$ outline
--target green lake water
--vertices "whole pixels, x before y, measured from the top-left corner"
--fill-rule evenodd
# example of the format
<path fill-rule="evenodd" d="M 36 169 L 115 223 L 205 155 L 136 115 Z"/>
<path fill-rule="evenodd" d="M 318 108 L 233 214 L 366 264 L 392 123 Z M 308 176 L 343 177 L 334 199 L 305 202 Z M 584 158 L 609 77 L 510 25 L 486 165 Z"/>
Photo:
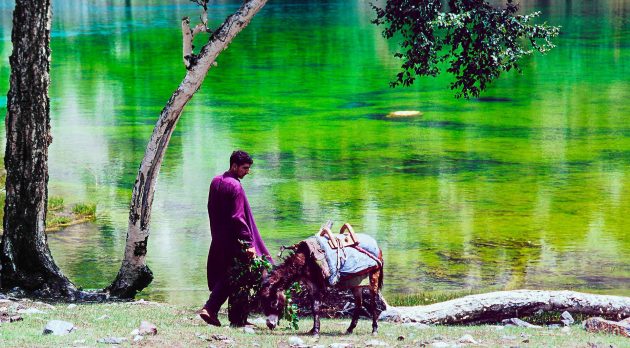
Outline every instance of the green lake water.
<path fill-rule="evenodd" d="M 477 100 L 456 100 L 448 87 L 451 77 L 422 78 L 411 88 L 389 88 L 399 63 L 392 55 L 397 45 L 382 38 L 367 1 L 271 1 L 223 54 L 185 110 L 172 138 L 160 174 L 153 207 L 148 260 L 156 279 L 141 297 L 180 303 L 202 303 L 206 297 L 205 263 L 210 240 L 206 209 L 207 191 L 211 177 L 227 169 L 229 153 L 238 147 L 250 152 L 256 160 L 251 174 L 242 181 L 263 237 L 273 251 L 314 234 L 326 219 L 352 223 L 356 231 L 375 236 L 385 256 L 385 294 L 471 289 L 475 291 L 522 288 L 583 290 L 630 296 L 630 63 L 630 1 L 522 1 L 524 12 L 543 11 L 543 20 L 563 27 L 555 49 L 546 56 L 537 55 L 523 60 L 523 74 L 507 73 Z M 97 202 L 97 223 L 72 227 L 48 237 L 54 258 L 68 276 L 82 288 L 103 288 L 114 278 L 123 255 L 131 190 L 144 149 L 160 111 L 185 74 L 181 56 L 180 18 L 199 14 L 190 1 L 99 1 L 53 0 L 52 58 L 50 95 L 53 142 L 50 148 L 50 195 L 64 197 L 68 205 L 78 202 Z M 0 0 L 0 113 L 4 118 L 8 86 L 12 1 Z M 210 13 L 212 26 L 218 25 L 239 1 L 214 1 Z M 420 110 L 422 117 L 390 120 L 384 116 L 395 110 Z"/>

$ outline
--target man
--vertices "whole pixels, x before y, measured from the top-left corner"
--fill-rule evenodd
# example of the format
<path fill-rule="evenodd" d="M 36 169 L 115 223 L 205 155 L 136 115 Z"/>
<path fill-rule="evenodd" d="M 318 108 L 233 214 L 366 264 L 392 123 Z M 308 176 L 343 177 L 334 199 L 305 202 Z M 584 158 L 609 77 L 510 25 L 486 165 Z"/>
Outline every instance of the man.
<path fill-rule="evenodd" d="M 202 319 L 210 325 L 221 326 L 217 316 L 220 308 L 229 297 L 228 318 L 233 326 L 243 326 L 247 324 L 247 317 L 249 310 L 242 300 L 236 299 L 236 290 L 231 282 L 234 278 L 229 272 L 235 265 L 235 260 L 248 263 L 256 256 L 266 255 L 270 259 L 268 250 L 265 245 L 256 226 L 247 198 L 240 182 L 248 173 L 253 162 L 249 154 L 243 151 L 238 150 L 233 152 L 230 158 L 230 166 L 229 170 L 213 179 L 210 186 L 208 204 L 208 210 L 212 240 L 207 261 L 207 275 L 208 285 L 211 295 L 199 314 Z"/>

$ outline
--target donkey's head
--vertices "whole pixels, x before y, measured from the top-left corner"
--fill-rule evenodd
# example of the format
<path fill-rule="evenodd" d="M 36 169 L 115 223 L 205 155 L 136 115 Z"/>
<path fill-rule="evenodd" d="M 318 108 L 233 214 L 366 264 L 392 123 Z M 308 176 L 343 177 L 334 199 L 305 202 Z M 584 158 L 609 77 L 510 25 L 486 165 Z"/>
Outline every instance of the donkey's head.
<path fill-rule="evenodd" d="M 284 311 L 286 303 L 286 299 L 283 290 L 278 287 L 277 284 L 272 284 L 270 280 L 271 277 L 264 280 L 260 293 L 260 300 L 264 315 L 267 317 L 266 324 L 268 328 L 273 330 L 278 324 L 281 317 Z"/>

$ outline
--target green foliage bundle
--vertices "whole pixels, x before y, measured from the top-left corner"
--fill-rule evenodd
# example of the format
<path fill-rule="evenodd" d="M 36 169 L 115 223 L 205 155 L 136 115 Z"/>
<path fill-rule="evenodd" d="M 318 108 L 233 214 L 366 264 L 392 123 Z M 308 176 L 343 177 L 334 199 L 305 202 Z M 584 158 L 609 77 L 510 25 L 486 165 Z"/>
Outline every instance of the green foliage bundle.
<path fill-rule="evenodd" d="M 400 51 L 394 54 L 403 61 L 401 69 L 395 80 L 390 83 L 392 87 L 400 85 L 409 86 L 414 82 L 416 76 L 437 76 L 440 72 L 439 64 L 445 63 L 448 67 L 447 71 L 456 77 L 450 88 L 457 91 L 455 97 L 476 97 L 503 71 L 514 69 L 520 72 L 518 61 L 521 57 L 531 54 L 536 50 L 543 54 L 555 46 L 550 40 L 559 34 L 559 27 L 531 24 L 532 20 L 539 16 L 539 11 L 528 15 L 516 15 L 519 6 L 508 0 L 504 8 L 497 8 L 482 0 L 449 0 L 447 11 L 443 11 L 441 0 L 387 0 L 384 9 L 372 4 L 377 16 L 372 22 L 378 25 L 385 25 L 383 36 L 389 39 L 397 35 L 401 35 Z M 528 40 L 531 47 L 525 47 Z"/>
<path fill-rule="evenodd" d="M 271 270 L 272 266 L 271 262 L 264 256 L 256 256 L 250 260 L 247 258 L 246 253 L 247 246 L 243 246 L 242 258 L 235 258 L 233 265 L 229 272 L 230 276 L 231 287 L 235 290 L 234 300 L 229 302 L 228 306 L 236 305 L 241 306 L 253 307 L 257 299 L 257 295 L 261 289 L 263 275 Z"/>
<path fill-rule="evenodd" d="M 289 328 L 294 330 L 298 330 L 299 326 L 298 307 L 296 303 L 294 303 L 292 298 L 294 294 L 298 294 L 302 292 L 302 289 L 299 282 L 295 282 L 284 292 L 286 299 L 286 305 L 283 312 L 283 318 L 287 321 Z"/>

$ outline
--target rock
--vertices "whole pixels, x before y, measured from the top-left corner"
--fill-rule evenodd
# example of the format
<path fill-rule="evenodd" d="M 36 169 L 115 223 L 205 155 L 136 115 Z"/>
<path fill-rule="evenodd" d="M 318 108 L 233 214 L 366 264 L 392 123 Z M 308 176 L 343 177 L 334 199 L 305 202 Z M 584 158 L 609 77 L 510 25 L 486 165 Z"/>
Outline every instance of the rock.
<path fill-rule="evenodd" d="M 396 309 L 390 308 L 391 309 L 387 309 L 380 313 L 380 314 L 378 318 L 379 321 L 384 321 L 399 322 L 401 321 L 401 317 L 400 313 Z"/>
<path fill-rule="evenodd" d="M 140 330 L 139 329 L 135 329 L 131 331 L 130 334 L 130 335 L 134 336 L 139 334 L 140 332 Z"/>
<path fill-rule="evenodd" d="M 291 346 L 300 346 L 304 345 L 304 341 L 300 338 L 296 336 L 293 336 L 288 339 L 288 344 Z"/>
<path fill-rule="evenodd" d="M 390 118 L 400 118 L 411 117 L 422 116 L 422 114 L 420 111 L 412 110 L 400 110 L 402 111 L 397 111 L 391 112 L 385 117 Z"/>
<path fill-rule="evenodd" d="M 417 329 L 427 329 L 431 326 L 423 323 L 414 322 L 410 322 L 408 323 L 407 323 L 402 324 L 407 327 L 411 327 Z"/>
<path fill-rule="evenodd" d="M 121 344 L 128 339 L 124 338 L 125 337 L 107 337 L 105 338 L 100 339 L 96 342 L 100 343 L 109 344 L 117 344 L 117 345 Z"/>
<path fill-rule="evenodd" d="M 562 328 L 561 331 L 563 333 L 569 333 L 571 331 L 570 327 L 566 326 Z"/>
<path fill-rule="evenodd" d="M 503 340 L 510 341 L 515 340 L 518 338 L 514 336 L 502 336 L 501 339 Z"/>
<path fill-rule="evenodd" d="M 630 317 L 627 318 L 619 321 L 619 324 L 624 325 L 630 325 Z"/>
<path fill-rule="evenodd" d="M 243 328 L 242 327 L 242 331 L 245 333 L 250 334 L 256 334 L 256 332 L 252 327 L 247 326 Z"/>
<path fill-rule="evenodd" d="M 628 337 L 630 337 L 630 325 L 612 321 L 606 320 L 602 318 L 598 317 L 591 317 L 583 322 L 583 326 L 588 332 L 597 333 L 601 333 L 617 335 Z"/>
<path fill-rule="evenodd" d="M 50 334 L 59 336 L 61 335 L 65 335 L 77 329 L 72 323 L 64 321 L 58 320 L 50 320 L 46 325 L 43 331 L 43 334 Z"/>
<path fill-rule="evenodd" d="M 21 316 L 17 315 L 10 315 L 7 313 L 1 313 L 0 316 L 0 323 L 7 322 L 11 323 L 14 322 L 23 320 L 23 318 Z"/>
<path fill-rule="evenodd" d="M 565 326 L 567 326 L 573 324 L 575 321 L 569 312 L 565 311 L 561 314 L 561 320 Z"/>
<path fill-rule="evenodd" d="M 522 320 L 518 318 L 512 318 L 508 319 L 502 320 L 502 324 L 507 325 L 512 325 L 520 327 L 535 328 L 541 328 L 541 326 L 531 324 Z"/>
<path fill-rule="evenodd" d="M 443 348 L 452 347 L 453 345 L 447 342 L 439 341 L 431 343 L 430 347 L 441 348 Z"/>
<path fill-rule="evenodd" d="M 477 344 L 477 342 L 470 334 L 466 334 L 459 339 L 458 342 L 464 344 Z"/>
<path fill-rule="evenodd" d="M 133 339 L 134 342 L 137 342 L 143 339 L 143 336 L 139 335 L 135 335 Z"/>
<path fill-rule="evenodd" d="M 142 335 L 156 335 L 157 333 L 157 327 L 153 324 L 147 321 L 142 321 L 139 328 L 139 334 Z"/>
<path fill-rule="evenodd" d="M 103 315 L 99 317 L 95 320 L 101 320 L 109 318 L 109 316 L 107 315 Z"/>
<path fill-rule="evenodd" d="M 43 314 L 47 313 L 36 308 L 28 308 L 26 309 L 21 309 L 17 310 L 17 313 L 20 314 Z"/>
<path fill-rule="evenodd" d="M 258 317 L 251 320 L 250 321 L 251 323 L 255 325 L 260 326 L 266 327 L 266 318 L 262 317 Z"/>
<path fill-rule="evenodd" d="M 230 338 L 224 335 L 216 334 L 211 335 L 212 339 L 219 341 L 229 341 L 230 339 Z"/>
<path fill-rule="evenodd" d="M 77 305 L 75 304 L 69 304 L 67 307 L 67 309 L 73 309 L 77 307 Z"/>
<path fill-rule="evenodd" d="M 333 343 L 328 346 L 330 348 L 348 348 L 352 347 L 352 345 L 347 343 Z"/>
<path fill-rule="evenodd" d="M 44 307 L 48 309 L 54 310 L 55 308 L 55 307 L 47 303 L 46 303 L 39 301 L 35 301 L 34 304 Z"/>
<path fill-rule="evenodd" d="M 556 324 L 552 324 L 548 325 L 548 328 L 551 329 L 559 329 L 560 327 L 560 325 Z"/>
<path fill-rule="evenodd" d="M 388 345 L 388 344 L 382 341 L 376 340 L 372 339 L 374 340 L 370 340 L 366 342 L 365 341 L 365 346 L 368 347 L 389 346 Z"/>

